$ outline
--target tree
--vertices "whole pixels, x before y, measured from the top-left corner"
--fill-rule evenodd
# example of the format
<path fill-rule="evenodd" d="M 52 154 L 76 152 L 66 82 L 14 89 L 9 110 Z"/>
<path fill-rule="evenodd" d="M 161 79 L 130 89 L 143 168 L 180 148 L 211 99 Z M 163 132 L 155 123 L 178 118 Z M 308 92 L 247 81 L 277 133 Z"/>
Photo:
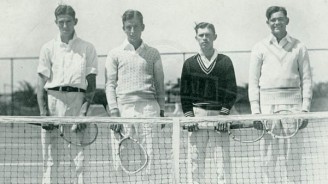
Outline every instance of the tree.
<path fill-rule="evenodd" d="M 19 83 L 19 87 L 18 91 L 15 91 L 14 94 L 14 101 L 20 105 L 22 106 L 29 107 L 37 107 L 37 97 L 35 89 L 29 82 L 25 81 L 20 81 Z"/>

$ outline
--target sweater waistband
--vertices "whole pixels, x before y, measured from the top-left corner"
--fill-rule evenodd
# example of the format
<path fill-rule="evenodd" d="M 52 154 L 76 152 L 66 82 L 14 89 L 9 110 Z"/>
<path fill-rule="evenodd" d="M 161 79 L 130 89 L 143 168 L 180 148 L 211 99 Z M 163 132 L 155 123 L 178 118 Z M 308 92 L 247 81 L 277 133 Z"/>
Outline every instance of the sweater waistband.
<path fill-rule="evenodd" d="M 302 96 L 301 89 L 299 88 L 275 88 L 273 89 L 260 89 L 260 103 L 263 104 L 269 105 L 270 104 L 274 105 L 275 104 L 300 104 L 302 101 Z"/>

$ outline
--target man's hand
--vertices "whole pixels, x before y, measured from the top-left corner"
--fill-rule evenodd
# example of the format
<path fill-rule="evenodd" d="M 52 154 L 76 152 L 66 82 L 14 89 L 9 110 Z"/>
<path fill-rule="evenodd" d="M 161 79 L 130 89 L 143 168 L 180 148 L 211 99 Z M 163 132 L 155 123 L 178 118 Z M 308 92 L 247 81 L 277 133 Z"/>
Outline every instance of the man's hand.
<path fill-rule="evenodd" d="M 165 117 L 164 112 L 164 110 L 160 110 L 160 117 Z M 165 124 L 161 124 L 161 129 L 165 128 Z"/>
<path fill-rule="evenodd" d="M 110 129 L 114 131 L 116 133 L 120 133 L 123 128 L 123 125 L 121 124 L 111 124 L 110 127 Z"/>
<path fill-rule="evenodd" d="M 43 109 L 40 113 L 40 116 L 50 116 L 50 114 L 48 110 L 46 108 L 44 111 Z"/>
<path fill-rule="evenodd" d="M 257 121 L 253 121 L 253 125 L 255 129 L 259 130 L 263 130 L 264 128 L 263 123 L 261 121 L 255 120 Z"/>
<path fill-rule="evenodd" d="M 261 121 L 257 120 L 255 120 L 254 122 L 253 120 L 253 125 L 255 129 L 260 130 L 264 130 L 265 129 L 263 123 Z M 256 112 L 252 114 L 257 115 L 261 114 L 262 113 Z"/>
<path fill-rule="evenodd" d="M 187 131 L 189 132 L 194 132 L 198 130 L 199 130 L 198 123 L 190 123 L 183 125 L 183 129 L 189 130 Z"/>
<path fill-rule="evenodd" d="M 54 124 L 46 123 L 42 123 L 41 125 L 42 129 L 49 131 L 54 130 L 52 129 L 58 128 L 58 125 L 55 126 Z M 46 109 L 40 109 L 40 116 L 48 116 L 50 115 L 49 111 L 45 108 Z"/>
<path fill-rule="evenodd" d="M 110 129 L 114 131 L 116 133 L 120 133 L 123 127 L 123 125 L 121 124 L 111 124 L 110 127 Z M 120 113 L 118 108 L 116 108 L 109 110 L 110 112 L 110 117 L 120 117 Z"/>
<path fill-rule="evenodd" d="M 120 113 L 118 108 L 113 108 L 115 109 L 111 109 L 110 112 L 110 117 L 120 117 Z"/>
<path fill-rule="evenodd" d="M 217 131 L 222 132 L 227 132 L 228 130 L 228 122 L 219 122 L 216 128 Z"/>
<path fill-rule="evenodd" d="M 301 125 L 299 126 L 299 130 L 306 128 L 308 124 L 308 120 L 306 119 L 302 119 L 301 121 Z M 307 113 L 307 111 L 302 111 L 302 113 Z"/>
<path fill-rule="evenodd" d="M 42 129 L 44 129 L 48 131 L 54 130 L 54 129 L 58 128 L 58 125 L 51 124 L 47 123 L 45 123 L 41 125 Z"/>
<path fill-rule="evenodd" d="M 71 132 L 76 132 L 74 133 L 80 132 L 87 128 L 87 124 L 83 123 L 78 123 L 80 124 L 76 124 L 72 125 L 71 130 Z"/>
<path fill-rule="evenodd" d="M 299 130 L 306 128 L 308 124 L 308 120 L 306 119 L 302 119 L 301 124 L 299 127 Z"/>

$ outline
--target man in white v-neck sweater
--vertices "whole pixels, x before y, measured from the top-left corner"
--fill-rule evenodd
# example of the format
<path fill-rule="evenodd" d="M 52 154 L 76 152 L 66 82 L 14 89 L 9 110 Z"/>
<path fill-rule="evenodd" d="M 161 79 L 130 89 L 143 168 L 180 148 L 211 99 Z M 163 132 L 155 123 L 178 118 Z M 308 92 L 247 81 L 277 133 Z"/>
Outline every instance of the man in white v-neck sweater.
<path fill-rule="evenodd" d="M 276 37 L 271 35 L 255 45 L 252 50 L 249 77 L 249 98 L 251 103 L 252 113 L 261 113 L 260 108 L 260 104 L 297 104 L 302 102 L 302 111 L 309 111 L 312 97 L 312 79 L 308 53 L 306 47 L 298 40 L 287 34 L 278 44 Z"/>
<path fill-rule="evenodd" d="M 128 10 L 122 15 L 123 29 L 127 36 L 127 40 L 120 46 L 110 51 L 105 64 L 106 94 L 109 109 L 111 117 L 164 117 L 164 76 L 161 58 L 158 50 L 145 44 L 141 38 L 141 35 L 145 27 L 142 14 L 136 10 Z M 141 123 L 134 125 L 125 125 L 123 129 L 121 125 L 112 126 L 114 132 L 124 131 L 125 135 L 129 134 L 141 142 L 146 149 L 149 159 L 147 169 L 139 173 L 143 177 L 150 176 L 153 155 L 152 154 L 152 129 L 158 127 L 154 127 L 150 124 Z M 117 155 L 114 153 L 115 168 L 118 168 Z M 118 142 L 112 139 L 114 144 L 112 148 L 118 148 Z M 121 138 L 117 135 L 115 135 L 117 139 Z"/>
<path fill-rule="evenodd" d="M 163 82 L 164 78 L 160 55 L 158 51 L 155 49 L 142 42 L 140 46 L 136 49 L 126 40 L 120 47 L 116 48 L 109 52 L 106 63 L 106 90 L 109 108 L 112 111 L 118 108 L 118 104 L 125 104 L 140 101 L 155 100 L 160 105 L 160 109 L 164 111 L 164 91 Z"/>
<path fill-rule="evenodd" d="M 253 114 L 272 114 L 281 110 L 288 110 L 294 112 L 308 112 L 310 108 L 312 96 L 312 78 L 308 52 L 305 46 L 298 40 L 287 34 L 286 27 L 289 22 L 286 9 L 282 7 L 273 6 L 268 8 L 266 13 L 267 23 L 272 33 L 269 37 L 256 44 L 252 50 L 251 57 L 249 75 L 249 97 L 251 108 Z M 302 131 L 300 130 L 295 136 L 289 139 L 284 139 L 284 151 L 286 160 L 287 176 L 287 183 L 301 183 L 302 179 L 301 176 L 302 145 L 303 141 Z M 279 151 L 279 139 L 274 139 L 267 133 L 261 141 L 261 150 L 262 168 L 264 174 L 262 183 L 276 183 L 276 179 L 282 176 L 276 176 L 275 168 Z M 287 127 L 282 126 L 280 131 L 289 131 Z M 301 126 L 302 129 L 306 126 L 307 122 L 304 122 Z"/>

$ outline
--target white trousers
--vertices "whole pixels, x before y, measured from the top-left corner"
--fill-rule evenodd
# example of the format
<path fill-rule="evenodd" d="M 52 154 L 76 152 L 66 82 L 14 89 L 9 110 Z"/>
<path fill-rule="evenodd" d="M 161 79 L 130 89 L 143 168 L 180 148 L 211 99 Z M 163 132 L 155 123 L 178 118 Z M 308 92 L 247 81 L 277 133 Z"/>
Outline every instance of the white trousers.
<path fill-rule="evenodd" d="M 84 148 L 79 146 L 69 145 L 59 136 L 59 129 L 47 130 L 41 129 L 42 154 L 43 156 L 43 173 L 42 184 L 68 184 L 66 183 L 82 184 L 86 183 L 89 184 L 90 177 L 84 175 L 88 173 L 85 169 L 89 167 L 85 166 L 89 163 L 89 156 L 91 155 L 85 153 Z M 48 104 L 51 117 L 52 116 L 77 116 L 79 115 L 83 100 L 85 94 L 77 92 L 61 92 L 48 90 Z M 69 162 L 65 162 L 67 154 L 69 158 Z M 69 128 L 68 124 L 65 128 Z"/>
<path fill-rule="evenodd" d="M 223 183 L 230 184 L 231 172 L 230 144 L 230 141 L 228 133 L 222 133 L 212 130 L 198 130 L 189 134 L 189 152 L 191 159 L 192 183 L 196 184 L 209 183 Z M 218 116 L 220 111 L 210 110 L 205 110 L 201 108 L 195 107 L 193 109 L 196 117 L 213 116 Z M 206 163 L 205 160 L 207 155 L 211 155 L 210 164 Z"/>
<path fill-rule="evenodd" d="M 302 130 L 300 130 L 295 136 L 289 139 L 282 139 L 272 138 L 272 136 L 266 133 L 260 141 L 261 152 L 262 166 L 262 171 L 264 171 L 264 175 L 262 177 L 262 183 L 266 184 L 270 184 L 283 183 L 284 182 L 282 177 L 284 170 L 276 171 L 276 167 L 279 156 L 285 159 L 285 165 L 287 172 L 287 184 L 301 184 L 301 166 L 303 143 L 303 139 Z M 291 110 L 294 112 L 301 112 L 301 105 L 261 105 L 261 110 L 262 114 L 272 114 L 277 111 L 282 110 Z M 285 127 L 280 127 L 283 131 L 287 131 Z"/>
<path fill-rule="evenodd" d="M 122 134 L 128 134 L 139 141 L 143 145 L 146 150 L 149 157 L 148 163 L 148 167 L 135 175 L 142 175 L 144 179 L 144 177 L 151 174 L 152 168 L 153 149 L 152 146 L 152 131 L 153 127 L 152 124 L 140 123 L 141 124 L 129 125 L 125 124 L 123 130 Z M 119 104 L 119 109 L 121 116 L 126 118 L 137 117 L 160 117 L 160 108 L 156 100 L 150 100 L 146 101 L 142 101 L 133 103 L 125 104 Z M 118 145 L 120 137 L 116 134 L 111 134 L 114 165 L 114 167 L 117 171 L 119 169 L 118 154 Z M 144 180 L 148 180 L 148 178 Z"/>

